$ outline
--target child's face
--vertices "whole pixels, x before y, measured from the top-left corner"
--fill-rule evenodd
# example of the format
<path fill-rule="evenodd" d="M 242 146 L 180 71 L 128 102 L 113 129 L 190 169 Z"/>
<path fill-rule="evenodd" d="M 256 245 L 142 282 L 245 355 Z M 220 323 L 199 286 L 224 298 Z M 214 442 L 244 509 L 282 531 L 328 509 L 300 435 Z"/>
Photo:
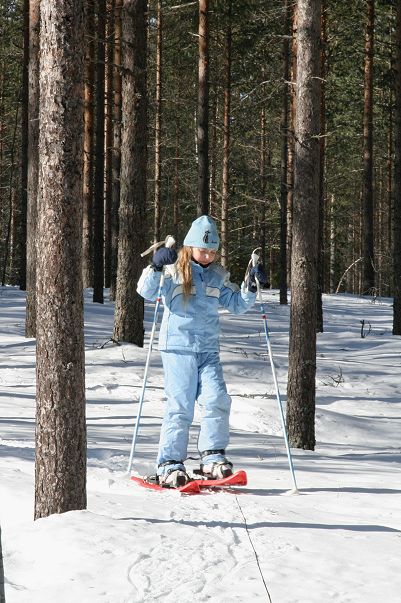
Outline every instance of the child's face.
<path fill-rule="evenodd" d="M 193 247 L 192 250 L 192 256 L 195 261 L 202 265 L 207 265 L 214 261 L 217 251 L 216 249 L 197 248 Z"/>

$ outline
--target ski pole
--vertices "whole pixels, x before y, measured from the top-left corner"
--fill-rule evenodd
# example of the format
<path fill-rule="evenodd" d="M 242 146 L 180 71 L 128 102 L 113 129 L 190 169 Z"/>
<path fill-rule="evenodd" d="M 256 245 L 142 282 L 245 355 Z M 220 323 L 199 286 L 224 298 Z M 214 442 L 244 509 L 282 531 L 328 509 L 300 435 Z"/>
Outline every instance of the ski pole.
<path fill-rule="evenodd" d="M 127 474 L 130 474 L 135 451 L 136 444 L 139 427 L 147 381 L 147 377 L 154 338 L 156 330 L 158 315 L 161 299 L 161 294 L 164 282 L 164 268 L 161 273 L 156 302 L 154 311 L 153 322 L 150 337 L 144 373 L 137 414 L 135 421 L 132 443 L 128 465 Z M 154 244 L 141 254 L 141 258 L 163 245 L 170 248 L 176 243 L 173 237 L 169 235 L 165 240 Z"/>
<path fill-rule="evenodd" d="M 271 367 L 273 379 L 276 391 L 276 395 L 285 443 L 287 453 L 288 461 L 294 487 L 291 493 L 294 494 L 300 494 L 297 486 L 291 452 L 288 440 L 287 431 L 285 422 L 282 402 L 277 379 L 272 350 L 267 320 L 267 316 L 265 311 L 260 284 L 257 278 L 255 278 L 257 287 L 257 295 L 263 320 L 267 346 Z M 256 252 L 261 248 L 256 248 L 252 253 L 250 262 L 248 263 L 247 275 L 251 267 L 255 267 L 259 260 L 259 256 Z"/>

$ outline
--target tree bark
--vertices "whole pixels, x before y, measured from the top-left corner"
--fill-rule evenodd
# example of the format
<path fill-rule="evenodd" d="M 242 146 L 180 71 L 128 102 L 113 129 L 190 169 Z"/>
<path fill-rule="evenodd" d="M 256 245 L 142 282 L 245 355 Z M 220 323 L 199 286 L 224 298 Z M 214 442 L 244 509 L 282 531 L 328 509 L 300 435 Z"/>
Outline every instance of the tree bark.
<path fill-rule="evenodd" d="M 224 73 L 225 77 L 224 92 L 223 125 L 223 153 L 222 176 L 221 222 L 221 230 L 220 234 L 221 242 L 221 263 L 226 269 L 228 266 L 228 217 L 229 195 L 229 174 L 230 152 L 230 130 L 231 108 L 231 57 L 232 35 L 232 27 L 231 23 L 232 15 L 232 0 L 227 0 L 227 18 L 224 63 Z"/>
<path fill-rule="evenodd" d="M 84 361 L 82 271 L 82 168 L 83 152 L 82 129 L 76 125 L 83 123 L 83 111 L 84 25 L 82 0 L 41 0 L 40 86 L 39 201 L 37 295 L 37 395 L 35 489 L 35 518 L 45 517 L 51 514 L 86 508 L 86 439 Z"/>
<path fill-rule="evenodd" d="M 27 237 L 26 296 L 26 314 L 25 337 L 36 337 L 36 302 L 35 298 L 36 278 L 36 229 L 38 209 L 37 205 L 38 183 L 38 165 L 39 161 L 38 150 L 39 124 L 39 43 L 40 21 L 40 0 L 30 0 L 29 11 L 29 57 L 28 80 L 29 84 L 28 103 L 28 161 L 27 184 Z"/>
<path fill-rule="evenodd" d="M 287 185 L 288 189 L 287 202 L 287 281 L 291 282 L 291 269 L 292 239 L 293 207 L 294 183 L 294 170 L 295 148 L 295 139 L 294 135 L 296 114 L 296 107 L 297 99 L 296 95 L 297 63 L 297 39 L 298 17 L 298 6 L 295 2 L 292 6 L 292 32 L 291 55 L 291 81 L 290 114 L 290 126 L 288 144 L 288 174 Z"/>
<path fill-rule="evenodd" d="M 92 246 L 93 234 L 93 170 L 94 164 L 93 160 L 94 142 L 94 100 L 93 96 L 94 86 L 94 62 L 95 58 L 94 53 L 95 48 L 94 43 L 95 13 L 94 15 L 94 0 L 86 0 L 86 46 L 85 69 L 84 94 L 84 147 L 83 170 L 83 284 L 84 288 L 93 286 L 93 250 Z"/>
<path fill-rule="evenodd" d="M 104 157 L 105 100 L 105 24 L 106 0 L 97 0 L 97 52 L 96 75 L 96 117 L 94 187 L 93 240 L 93 301 L 99 303 L 104 303 L 103 289 L 104 285 L 104 176 L 105 172 Z"/>
<path fill-rule="evenodd" d="M 289 133 L 290 122 L 289 105 L 290 56 L 291 9 L 289 0 L 284 0 L 284 18 L 282 56 L 283 82 L 281 117 L 281 172 L 280 195 L 280 259 L 279 263 L 280 269 L 279 277 L 280 297 L 280 304 L 285 305 L 288 303 L 287 292 L 287 204 L 289 187 L 288 184 L 288 167 Z"/>
<path fill-rule="evenodd" d="M 320 115 L 320 152 L 319 175 L 319 212 L 318 235 L 318 247 L 317 268 L 318 272 L 317 287 L 317 332 L 323 332 L 324 328 L 323 319 L 323 306 L 322 297 L 324 286 L 324 241 L 325 219 L 325 160 L 326 138 L 326 100 L 325 96 L 326 66 L 326 49 L 327 43 L 326 20 L 326 1 L 322 0 L 321 35 L 321 54 L 320 58 L 321 64 L 321 92 Z"/>
<path fill-rule="evenodd" d="M 121 153 L 121 105 L 122 101 L 121 92 L 122 81 L 121 76 L 121 31 L 122 25 L 121 20 L 122 0 L 115 0 L 114 33 L 114 70 L 113 91 L 114 95 L 113 108 L 113 141 L 112 164 L 112 199 L 111 234 L 111 269 L 110 300 L 115 301 L 117 273 L 118 241 L 119 226 L 118 221 L 118 214 L 120 202 L 120 175 Z"/>
<path fill-rule="evenodd" d="M 394 168 L 394 204 L 393 227 L 393 283 L 394 293 L 393 316 L 393 329 L 392 331 L 394 335 L 401 335 L 401 0 L 398 0 L 397 4 L 396 21 L 396 32 L 395 36 L 396 44 L 395 71 L 395 100 L 394 123 L 394 145 L 395 149 Z"/>
<path fill-rule="evenodd" d="M 154 206 L 154 242 L 159 241 L 161 236 L 160 230 L 161 222 L 161 140 L 162 106 L 162 9 L 161 0 L 157 0 L 157 22 L 156 59 L 156 84 L 155 107 L 155 173 Z"/>
<path fill-rule="evenodd" d="M 321 0 L 298 0 L 297 109 L 295 127 L 294 201 L 293 214 L 293 232 L 291 274 L 291 297 L 287 421 L 290 442 L 294 447 L 314 450 L 315 444 L 314 418 L 315 414 L 316 336 L 316 309 L 319 189 L 319 170 L 315 168 L 319 163 L 320 103 L 320 52 Z"/>
<path fill-rule="evenodd" d="M 4 569 L 3 558 L 2 545 L 1 524 L 0 526 L 0 603 L 5 603 L 5 584 Z"/>
<path fill-rule="evenodd" d="M 118 341 L 126 341 L 142 347 L 144 338 L 143 319 L 144 306 L 143 299 L 136 292 L 137 281 L 144 265 L 139 253 L 145 248 L 146 200 L 147 132 L 147 72 L 146 67 L 147 45 L 147 0 L 124 0 L 122 18 L 123 68 L 122 91 L 122 113 L 123 117 L 122 130 L 121 165 L 121 197 L 119 217 L 119 226 L 118 271 L 115 310 L 114 339 Z"/>
<path fill-rule="evenodd" d="M 375 285 L 374 258 L 373 195 L 373 68 L 374 46 L 374 23 L 375 17 L 374 0 L 366 0 L 367 7 L 365 32 L 364 97 L 363 134 L 363 183 L 362 188 L 363 210 L 363 294 L 373 294 Z"/>
<path fill-rule="evenodd" d="M 21 108 L 21 191 L 20 206 L 21 210 L 20 225 L 20 253 L 19 276 L 19 285 L 21 290 L 26 290 L 27 270 L 26 262 L 27 246 L 27 212 L 28 194 L 27 190 L 28 182 L 28 139 L 29 117 L 28 111 L 29 93 L 29 37 L 29 0 L 24 0 L 23 9 L 23 23 L 24 41 L 23 54 Z"/>
<path fill-rule="evenodd" d="M 256 224 L 255 224 L 258 235 L 258 243 L 260 247 L 260 258 L 263 264 L 266 265 L 266 192 L 268 177 L 266 173 L 267 162 L 266 158 L 267 154 L 266 135 L 266 112 L 264 106 L 261 110 L 260 119 L 260 161 L 259 166 L 260 180 L 261 202 L 260 211 L 257 207 L 255 213 Z M 265 73 L 263 72 L 262 76 L 265 81 Z M 262 89 L 265 94 L 265 86 L 263 85 Z M 272 266 L 270 261 L 269 266 L 271 270 Z M 270 248 L 271 251 L 272 246 Z"/>
<path fill-rule="evenodd" d="M 106 38 L 105 45 L 106 43 L 105 88 L 105 147 L 104 151 L 105 155 L 105 181 L 104 204 L 105 217 L 104 224 L 104 283 L 106 288 L 110 288 L 111 284 L 112 264 L 112 213 L 113 209 L 112 188 L 112 164 L 113 142 L 113 71 L 114 45 L 114 0 L 107 0 Z"/>
<path fill-rule="evenodd" d="M 198 204 L 197 211 L 198 215 L 207 215 L 209 211 L 209 148 L 208 120 L 209 108 L 209 42 L 208 19 L 208 4 L 209 0 L 199 0 L 199 67 L 198 76 L 199 80 L 198 97 L 197 141 L 198 153 Z"/>

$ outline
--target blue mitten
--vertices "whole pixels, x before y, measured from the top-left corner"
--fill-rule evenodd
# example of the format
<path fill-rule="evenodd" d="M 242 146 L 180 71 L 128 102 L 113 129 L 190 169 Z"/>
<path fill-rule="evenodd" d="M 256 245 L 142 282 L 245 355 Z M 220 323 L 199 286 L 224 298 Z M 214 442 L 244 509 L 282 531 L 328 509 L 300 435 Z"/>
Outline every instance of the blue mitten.
<path fill-rule="evenodd" d="M 261 285 L 268 285 L 269 283 L 266 273 L 262 264 L 258 263 L 256 266 L 252 267 L 249 273 L 248 290 L 252 292 L 257 292 L 257 287 L 256 278 Z"/>
<path fill-rule="evenodd" d="M 160 247 L 154 254 L 152 262 L 152 265 L 156 271 L 162 271 L 165 265 L 174 264 L 177 259 L 177 253 L 174 248 Z"/>

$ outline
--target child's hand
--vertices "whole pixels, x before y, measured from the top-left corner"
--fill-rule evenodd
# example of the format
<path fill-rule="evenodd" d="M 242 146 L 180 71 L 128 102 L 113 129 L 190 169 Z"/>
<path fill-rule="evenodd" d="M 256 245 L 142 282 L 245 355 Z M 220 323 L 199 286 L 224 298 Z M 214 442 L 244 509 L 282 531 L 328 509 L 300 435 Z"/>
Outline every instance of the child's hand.
<path fill-rule="evenodd" d="M 177 259 L 177 253 L 174 248 L 160 247 L 154 254 L 152 262 L 152 266 L 158 271 L 162 271 L 165 265 L 174 264 Z"/>
<path fill-rule="evenodd" d="M 248 290 L 252 292 L 256 292 L 257 288 L 256 279 L 258 280 L 261 285 L 267 285 L 269 282 L 263 266 L 260 262 L 256 266 L 252 267 L 249 273 Z"/>

